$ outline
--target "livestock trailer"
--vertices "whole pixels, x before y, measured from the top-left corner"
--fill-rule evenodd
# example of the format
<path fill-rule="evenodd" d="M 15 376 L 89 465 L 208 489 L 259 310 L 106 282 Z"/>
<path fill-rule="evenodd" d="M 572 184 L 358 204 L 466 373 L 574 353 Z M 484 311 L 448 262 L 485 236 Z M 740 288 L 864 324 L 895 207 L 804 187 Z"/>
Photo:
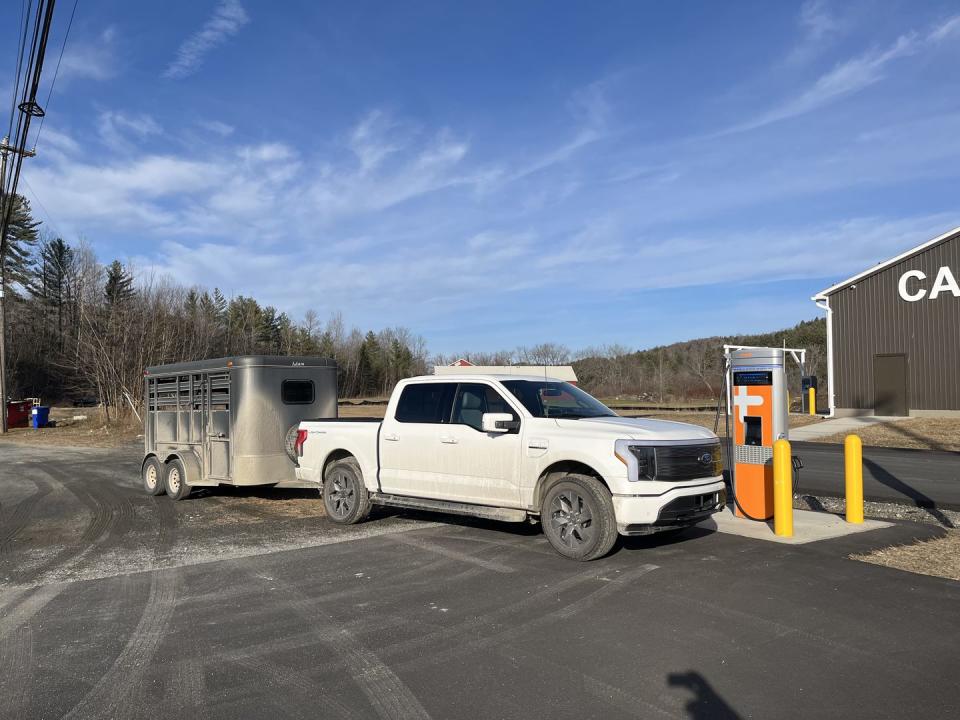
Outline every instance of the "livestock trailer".
<path fill-rule="evenodd" d="M 188 496 L 191 487 L 227 484 L 239 486 L 268 485 L 296 481 L 291 449 L 300 420 L 337 417 L 337 364 L 331 359 L 296 356 L 258 356 L 250 355 L 171 364 L 146 368 L 144 375 L 144 457 L 141 474 L 145 491 L 156 496 L 164 492 L 176 500 Z"/>

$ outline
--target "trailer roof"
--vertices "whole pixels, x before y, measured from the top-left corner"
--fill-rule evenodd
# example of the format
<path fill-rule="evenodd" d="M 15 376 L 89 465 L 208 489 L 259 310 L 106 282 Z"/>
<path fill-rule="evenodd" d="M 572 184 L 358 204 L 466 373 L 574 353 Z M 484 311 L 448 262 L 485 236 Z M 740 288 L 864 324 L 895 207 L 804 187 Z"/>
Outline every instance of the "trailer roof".
<path fill-rule="evenodd" d="M 146 368 L 145 375 L 161 375 L 188 372 L 226 369 L 238 367 L 337 367 L 335 359 L 305 356 L 246 355 L 225 357 L 153 366 Z"/>

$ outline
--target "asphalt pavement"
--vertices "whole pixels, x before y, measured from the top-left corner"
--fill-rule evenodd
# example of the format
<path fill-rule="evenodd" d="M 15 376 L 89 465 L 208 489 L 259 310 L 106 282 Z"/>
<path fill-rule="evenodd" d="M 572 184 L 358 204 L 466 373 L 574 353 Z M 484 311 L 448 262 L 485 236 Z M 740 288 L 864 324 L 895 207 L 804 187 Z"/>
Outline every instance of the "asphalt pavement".
<path fill-rule="evenodd" d="M 533 718 L 851 718 L 955 717 L 960 694 L 957 684 L 960 584 L 850 560 L 849 553 L 943 534 L 940 528 L 913 523 L 803 546 L 786 546 L 696 529 L 671 537 L 630 538 L 603 560 L 581 565 L 556 556 L 536 527 L 413 514 L 382 515 L 346 530 L 326 521 L 315 493 L 304 491 L 204 491 L 180 503 L 144 495 L 137 485 L 138 452 L 20 448 L 3 443 L 0 454 L 0 718 Z"/>
<path fill-rule="evenodd" d="M 863 478 L 865 499 L 883 502 L 893 502 L 921 507 L 960 510 L 960 453 L 905 449 L 863 448 Z M 844 453 L 841 445 L 801 442 L 791 443 L 793 454 L 801 457 L 804 467 L 800 473 L 799 485 L 802 492 L 818 495 L 843 497 L 845 493 Z"/>

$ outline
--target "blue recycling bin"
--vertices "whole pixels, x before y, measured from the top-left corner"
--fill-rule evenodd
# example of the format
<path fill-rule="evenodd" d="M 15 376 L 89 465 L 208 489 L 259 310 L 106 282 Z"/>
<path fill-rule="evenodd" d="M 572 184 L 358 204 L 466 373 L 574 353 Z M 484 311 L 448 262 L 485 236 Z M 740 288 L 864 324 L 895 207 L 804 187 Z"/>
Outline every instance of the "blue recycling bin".
<path fill-rule="evenodd" d="M 48 426 L 50 408 L 47 406 L 36 406 L 32 408 L 31 417 L 31 424 L 33 428 L 42 428 Z"/>

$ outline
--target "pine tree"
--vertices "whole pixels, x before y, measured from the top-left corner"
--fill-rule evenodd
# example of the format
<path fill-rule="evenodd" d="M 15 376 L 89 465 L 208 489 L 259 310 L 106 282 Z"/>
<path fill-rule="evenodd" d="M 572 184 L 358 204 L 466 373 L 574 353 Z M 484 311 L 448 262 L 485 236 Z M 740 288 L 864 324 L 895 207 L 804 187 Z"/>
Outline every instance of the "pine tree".
<path fill-rule="evenodd" d="M 59 237 L 43 243 L 34 271 L 34 278 L 30 286 L 30 291 L 33 297 L 52 309 L 56 318 L 57 336 L 57 346 L 62 349 L 63 341 L 65 313 L 72 303 L 70 282 L 75 270 L 75 254 L 73 249 Z"/>
<path fill-rule="evenodd" d="M 3 244 L 3 251 L 0 255 L 0 272 L 5 288 L 11 290 L 11 294 L 17 297 L 16 286 L 25 289 L 30 288 L 32 278 L 31 263 L 34 246 L 37 242 L 40 222 L 33 219 L 29 203 L 23 196 L 17 195 L 13 198 L 9 222 Z"/>
<path fill-rule="evenodd" d="M 133 278 L 118 260 L 114 260 L 107 268 L 107 278 L 104 289 L 105 297 L 109 306 L 114 307 L 124 304 L 134 296 L 135 292 L 132 286 Z"/>

